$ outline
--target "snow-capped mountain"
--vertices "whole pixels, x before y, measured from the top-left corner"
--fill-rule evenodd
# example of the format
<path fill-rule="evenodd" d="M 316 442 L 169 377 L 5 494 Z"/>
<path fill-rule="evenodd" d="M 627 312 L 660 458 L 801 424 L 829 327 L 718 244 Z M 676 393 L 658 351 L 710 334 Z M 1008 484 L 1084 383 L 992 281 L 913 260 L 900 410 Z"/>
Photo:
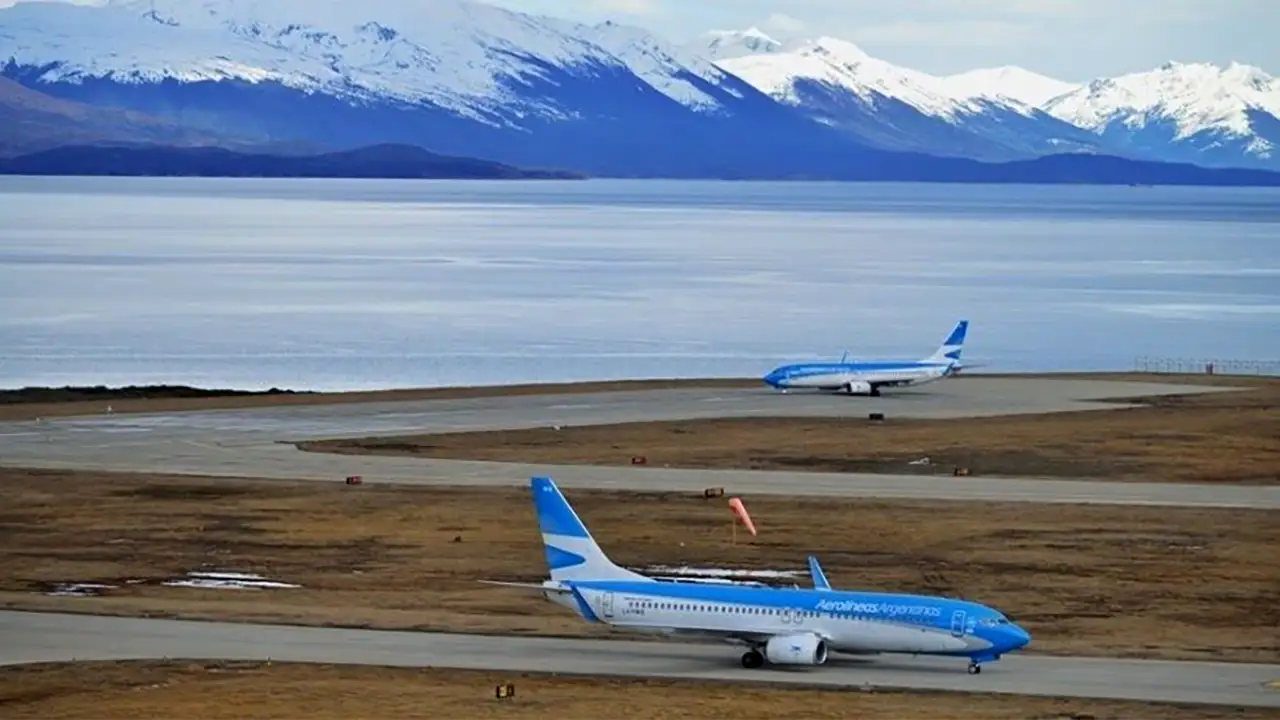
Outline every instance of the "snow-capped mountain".
<path fill-rule="evenodd" d="M 706 110 L 719 104 L 701 85 L 724 82 L 726 74 L 700 58 L 680 58 L 649 35 L 608 24 L 592 28 L 550 18 L 537 18 L 466 0 L 433 0 L 429 5 L 384 1 L 306 0 L 109 0 L 103 8 L 21 4 L 5 12 L 2 32 L 10 62 L 27 68 L 57 64 L 39 75 L 42 82 L 72 82 L 95 77 L 136 84 L 170 79 L 185 82 L 236 80 L 251 83 L 275 82 L 289 88 L 351 98 L 375 97 L 412 103 L 428 102 L 485 123 L 516 122 L 525 114 L 558 117 L 566 111 L 555 99 L 521 93 L 522 86 L 547 77 L 552 67 L 573 73 L 631 70 L 668 97 L 689 107 Z"/>
<path fill-rule="evenodd" d="M 1096 80 L 1070 93 L 1053 98 L 1044 104 L 1045 110 L 1059 118 L 1088 129 L 1113 142 L 1169 159 L 1218 166 L 1255 166 L 1280 170 L 1280 80 L 1255 67 L 1234 63 L 1224 68 L 1209 64 L 1168 63 L 1153 71 Z"/>
<path fill-rule="evenodd" d="M 1014 66 L 1004 66 L 996 68 L 980 69 L 943 77 L 942 82 L 952 96 L 963 98 L 982 98 L 1011 100 L 1032 107 L 1041 108 L 1052 99 L 1078 89 L 1080 85 L 1055 79 Z"/>
<path fill-rule="evenodd" d="M 785 43 L 765 43 L 756 30 L 751 34 L 767 51 L 747 54 L 739 44 L 737 55 L 720 59 L 715 64 L 783 103 L 801 110 L 821 123 L 847 131 L 860 140 L 889 149 L 906 149 L 930 153 L 1000 160 L 1070 151 L 1095 152 L 1102 144 L 1096 136 L 1046 114 L 1029 103 L 1007 95 L 1008 90 L 976 91 L 971 78 L 940 78 L 875 59 L 850 42 L 828 37 Z"/>
<path fill-rule="evenodd" d="M 781 43 L 754 29 L 740 33 L 719 32 L 704 36 L 705 56 L 779 101 L 798 108 L 820 122 L 849 131 L 863 141 L 882 147 L 991 159 L 1062 152 L 1097 152 L 1213 166 L 1249 166 L 1280 170 L 1280 81 L 1255 67 L 1234 63 L 1224 69 L 1213 65 L 1169 63 L 1154 71 L 1080 84 L 1068 83 L 1013 66 L 981 69 L 940 78 L 873 58 L 852 43 L 828 37 Z"/>
<path fill-rule="evenodd" d="M 702 58 L 675 49 L 645 31 L 609 23 L 592 26 L 513 12 L 470 0 L 433 0 L 429 3 L 369 0 L 111 0 L 100 7 L 41 2 L 0 9 L 0 64 L 4 75 L 55 97 L 152 113 L 210 129 L 231 127 L 269 138 L 319 142 L 337 148 L 376 143 L 417 143 L 441 153 L 482 157 L 520 166 L 553 166 L 620 174 L 703 172 L 740 173 L 765 160 L 781 172 L 803 172 L 824 145 L 831 154 L 830 163 L 849 162 L 840 152 L 862 153 L 865 149 L 824 130 Z M 781 138 L 755 157 L 741 156 L 740 150 L 763 135 Z"/>
<path fill-rule="evenodd" d="M 1193 176 L 1187 172 L 1105 158 L 1057 157 L 1050 162 L 999 169 L 970 159 L 1005 160 L 1071 152 L 1120 154 L 1133 147 L 1158 157 L 1162 148 L 1114 132 L 1123 104 L 1094 85 L 1075 89 L 1012 67 L 941 78 L 891 65 L 837 39 L 779 42 L 756 30 L 710 33 L 692 47 L 674 47 L 643 29 L 610 23 L 589 25 L 506 10 L 474 0 L 108 0 L 101 6 L 31 1 L 0 9 L 0 76 L 55 98 L 99 107 L 139 112 L 198 134 L 341 149 L 378 144 L 411 144 L 444 154 L 476 157 L 528 168 L 553 167 L 600 175 L 739 178 L 922 179 L 1096 178 Z M 1275 120 L 1268 104 L 1250 101 L 1241 107 L 1255 135 Z M 1084 101 L 1085 89 L 1104 99 Z M 1247 76 L 1238 82 L 1272 83 Z"/>
<path fill-rule="evenodd" d="M 715 61 L 750 55 L 771 53 L 780 51 L 783 44 L 755 27 L 742 31 L 712 30 L 686 46 L 691 53 L 698 54 Z"/>

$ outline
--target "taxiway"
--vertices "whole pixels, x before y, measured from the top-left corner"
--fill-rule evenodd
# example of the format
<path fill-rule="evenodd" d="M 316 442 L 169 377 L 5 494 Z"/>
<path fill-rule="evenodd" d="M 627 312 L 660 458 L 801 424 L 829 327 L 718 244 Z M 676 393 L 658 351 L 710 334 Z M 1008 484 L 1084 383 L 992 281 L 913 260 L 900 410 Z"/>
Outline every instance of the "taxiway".
<path fill-rule="evenodd" d="M 1129 396 L 1224 391 L 1230 388 L 1133 382 L 963 377 L 913 390 L 900 391 L 875 398 L 806 393 L 780 394 L 764 389 L 729 390 L 689 389 L 282 407 L 200 412 L 107 415 L 0 424 L 0 466 L 340 481 L 348 475 L 360 475 L 370 482 L 404 484 L 523 485 L 532 474 L 551 474 L 562 487 L 689 491 L 715 486 L 742 493 L 894 498 L 1164 505 L 1280 509 L 1280 487 L 1264 487 L 980 477 L 942 478 L 897 475 L 760 471 L 685 470 L 656 467 L 602 468 L 324 454 L 299 451 L 292 443 L 305 440 L 413 433 L 449 432 L 684 419 L 763 416 L 864 417 L 872 411 L 903 418 L 953 418 L 1124 407 L 1100 400 Z"/>

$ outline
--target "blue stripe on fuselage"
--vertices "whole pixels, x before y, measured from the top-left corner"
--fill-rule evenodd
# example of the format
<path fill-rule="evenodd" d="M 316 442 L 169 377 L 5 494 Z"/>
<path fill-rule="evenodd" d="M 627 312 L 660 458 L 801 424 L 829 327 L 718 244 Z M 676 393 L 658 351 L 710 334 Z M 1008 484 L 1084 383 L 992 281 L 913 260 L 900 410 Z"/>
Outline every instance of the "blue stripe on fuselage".
<path fill-rule="evenodd" d="M 948 363 L 913 361 L 887 361 L 883 362 L 833 363 L 802 363 L 781 366 L 770 373 L 768 378 L 793 379 L 826 375 L 836 375 L 913 370 L 924 370 L 945 367 Z"/>
<path fill-rule="evenodd" d="M 576 584 L 570 584 L 570 590 L 581 615 L 590 622 L 600 622 L 600 619 L 591 608 L 590 605 L 582 595 Z"/>
<path fill-rule="evenodd" d="M 970 616 L 976 618 L 997 615 L 991 609 L 972 602 L 936 597 L 887 593 L 872 593 L 831 590 L 818 590 L 738 587 L 725 585 L 678 583 L 654 583 L 623 581 L 578 581 L 573 586 L 594 590 L 712 603 L 743 605 L 785 609 L 803 609 L 817 612 L 877 618 L 949 622 L 950 613 L 962 609 Z"/>

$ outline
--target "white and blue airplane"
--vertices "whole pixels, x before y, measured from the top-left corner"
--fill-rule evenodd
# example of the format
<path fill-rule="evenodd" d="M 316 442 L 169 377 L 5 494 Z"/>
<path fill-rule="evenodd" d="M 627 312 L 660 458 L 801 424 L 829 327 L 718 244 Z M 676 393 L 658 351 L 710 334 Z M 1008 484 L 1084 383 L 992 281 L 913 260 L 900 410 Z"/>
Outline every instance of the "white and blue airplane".
<path fill-rule="evenodd" d="M 809 558 L 813 589 L 660 580 L 617 566 L 605 555 L 550 477 L 533 477 L 530 485 L 551 578 L 538 584 L 486 581 L 491 584 L 539 589 L 546 599 L 576 612 L 587 621 L 626 630 L 697 639 L 715 639 L 747 646 L 740 663 L 747 668 L 759 668 L 767 661 L 772 665 L 823 665 L 831 652 L 859 655 L 897 653 L 967 658 L 970 674 L 1029 643 L 1030 635 L 999 611 L 977 603 L 943 597 L 839 590 L 831 587 L 814 556 Z"/>
<path fill-rule="evenodd" d="M 879 396 L 881 387 L 920 385 L 954 375 L 961 369 L 960 357 L 969 324 L 969 320 L 961 320 L 943 344 L 931 356 L 918 360 L 841 361 L 837 363 L 799 363 L 779 366 L 762 378 L 767 385 L 784 391 L 801 388 L 844 392 L 851 395 Z"/>

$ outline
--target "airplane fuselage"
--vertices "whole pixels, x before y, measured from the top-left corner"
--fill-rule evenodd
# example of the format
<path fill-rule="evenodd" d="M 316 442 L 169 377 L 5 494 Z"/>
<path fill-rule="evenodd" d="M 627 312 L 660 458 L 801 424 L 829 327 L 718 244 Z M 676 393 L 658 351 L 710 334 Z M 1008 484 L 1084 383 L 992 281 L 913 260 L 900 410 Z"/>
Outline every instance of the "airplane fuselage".
<path fill-rule="evenodd" d="M 777 389 L 797 389 L 840 390 L 856 393 L 873 391 L 885 386 L 912 386 L 932 382 L 947 376 L 952 372 L 954 362 L 898 361 L 877 362 L 825 363 L 802 363 L 786 365 L 776 368 L 762 379 L 766 384 Z"/>
<path fill-rule="evenodd" d="M 851 395 L 880 395 L 880 388 L 919 385 L 936 381 L 955 374 L 960 368 L 960 359 L 969 324 L 969 320 L 960 320 L 940 347 L 932 354 L 917 360 L 847 360 L 847 356 L 837 363 L 821 362 L 787 364 L 774 369 L 762 378 L 765 384 L 780 390 L 805 389 L 842 391 Z"/>
<path fill-rule="evenodd" d="M 1030 636 L 998 612 L 972 602 L 925 596 L 840 591 L 696 585 L 658 582 L 591 581 L 566 583 L 570 592 L 548 592 L 546 597 L 581 614 L 585 619 L 628 630 L 726 638 L 767 649 L 771 642 L 797 643 L 809 638 L 832 651 L 850 653 L 904 653 L 970 657 L 984 663 L 1025 645 Z M 824 658 L 806 664 L 822 664 Z"/>

